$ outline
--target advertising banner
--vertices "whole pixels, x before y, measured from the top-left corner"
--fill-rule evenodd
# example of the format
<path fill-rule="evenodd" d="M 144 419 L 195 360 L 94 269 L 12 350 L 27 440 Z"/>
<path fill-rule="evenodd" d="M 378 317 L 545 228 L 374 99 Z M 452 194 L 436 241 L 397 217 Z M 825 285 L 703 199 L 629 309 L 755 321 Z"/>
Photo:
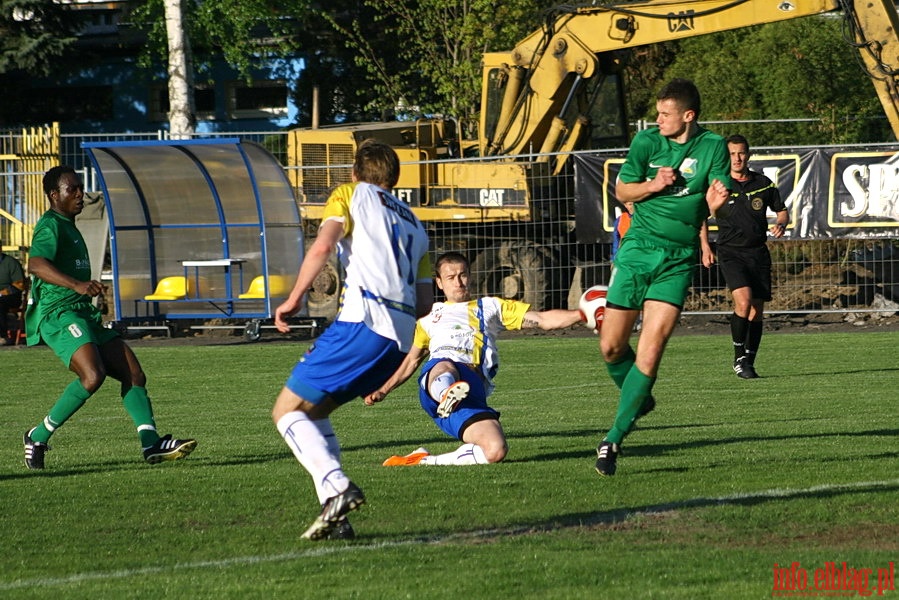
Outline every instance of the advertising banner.
<path fill-rule="evenodd" d="M 833 148 L 790 150 L 765 149 L 751 155 L 750 168 L 764 174 L 776 183 L 790 213 L 790 222 L 786 235 L 787 239 L 864 238 L 899 238 L 899 147 L 879 147 L 871 149 L 851 148 L 847 149 Z M 575 155 L 575 200 L 578 243 L 610 242 L 615 217 L 623 209 L 614 197 L 615 182 L 625 155 L 600 154 Z M 713 240 L 716 229 L 713 219 L 710 223 L 710 236 Z M 773 225 L 773 213 L 768 215 Z"/>

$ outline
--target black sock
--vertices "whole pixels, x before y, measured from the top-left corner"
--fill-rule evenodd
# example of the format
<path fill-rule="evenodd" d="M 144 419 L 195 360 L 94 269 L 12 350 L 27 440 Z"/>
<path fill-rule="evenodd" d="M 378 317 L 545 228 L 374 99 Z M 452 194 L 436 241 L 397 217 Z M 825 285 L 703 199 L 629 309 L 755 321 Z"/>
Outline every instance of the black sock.
<path fill-rule="evenodd" d="M 730 318 L 731 333 L 735 360 L 739 359 L 744 355 L 746 346 L 747 334 L 750 327 L 750 323 L 748 319 L 744 317 L 740 317 L 734 312 Z"/>
<path fill-rule="evenodd" d="M 744 350 L 750 364 L 754 364 L 755 358 L 760 345 L 760 341 L 762 337 L 763 329 L 763 322 L 760 320 L 749 322 L 748 329 L 748 333 Z"/>

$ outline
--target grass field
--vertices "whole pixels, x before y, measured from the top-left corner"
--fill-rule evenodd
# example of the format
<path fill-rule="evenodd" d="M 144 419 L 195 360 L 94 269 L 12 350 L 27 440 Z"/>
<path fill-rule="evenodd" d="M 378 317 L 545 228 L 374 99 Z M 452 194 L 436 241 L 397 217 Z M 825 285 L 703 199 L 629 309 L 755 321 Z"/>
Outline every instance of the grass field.
<path fill-rule="evenodd" d="M 826 577 L 827 563 L 870 571 L 867 590 L 898 598 L 889 568 L 899 557 L 899 364 L 896 333 L 767 334 L 757 367 L 763 379 L 742 382 L 730 370 L 729 336 L 674 336 L 654 392 L 659 405 L 626 440 L 616 477 L 602 478 L 594 472 L 595 447 L 613 417 L 617 399 L 599 358 L 594 337 L 523 336 L 501 341 L 502 365 L 491 404 L 500 410 L 511 448 L 505 463 L 490 466 L 383 468 L 383 458 L 425 445 L 433 452 L 448 452 L 458 444 L 442 435 L 418 407 L 412 381 L 372 409 L 357 401 L 335 413 L 332 421 L 342 443 L 344 470 L 365 492 L 369 502 L 351 517 L 359 537 L 353 542 L 308 542 L 298 537 L 318 512 L 312 485 L 276 432 L 269 415 L 273 399 L 305 344 L 266 343 L 207 346 L 140 345 L 136 350 L 146 369 L 160 431 L 198 438 L 199 448 L 184 462 L 144 465 L 133 429 L 112 380 L 52 439 L 45 472 L 28 472 L 22 464 L 21 434 L 43 417 L 70 377 L 48 349 L 10 349 L 0 352 L 4 389 L 0 403 L 0 540 L 0 598 L 360 598 L 371 599 L 590 598 L 767 598 L 798 593 L 776 589 L 775 564 L 807 575 L 806 596 L 815 594 L 815 574 Z M 847 584 L 832 576 L 829 591 L 845 591 Z"/>

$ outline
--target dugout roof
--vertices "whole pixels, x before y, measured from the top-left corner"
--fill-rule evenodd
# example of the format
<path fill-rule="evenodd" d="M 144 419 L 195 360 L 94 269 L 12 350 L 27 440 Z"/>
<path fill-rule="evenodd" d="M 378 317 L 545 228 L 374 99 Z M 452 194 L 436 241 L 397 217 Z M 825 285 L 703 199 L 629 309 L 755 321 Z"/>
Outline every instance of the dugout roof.
<path fill-rule="evenodd" d="M 256 276 L 294 279 L 302 261 L 304 246 L 301 219 L 292 189 L 279 162 L 263 146 L 235 138 L 221 139 L 82 143 L 97 173 L 109 220 L 113 296 L 117 321 L 152 316 L 169 318 L 272 317 L 274 300 L 267 291 L 263 299 L 239 300 Z M 173 302 L 145 301 L 145 297 L 153 294 L 160 279 L 175 276 L 195 281 L 190 298 Z"/>

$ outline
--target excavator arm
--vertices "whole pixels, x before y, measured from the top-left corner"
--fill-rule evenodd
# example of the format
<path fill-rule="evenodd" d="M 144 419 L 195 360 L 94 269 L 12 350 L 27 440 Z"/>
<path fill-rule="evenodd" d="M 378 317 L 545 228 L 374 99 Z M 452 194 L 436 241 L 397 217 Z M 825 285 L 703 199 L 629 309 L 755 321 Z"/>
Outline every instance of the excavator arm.
<path fill-rule="evenodd" d="M 623 68 L 628 50 L 635 47 L 761 24 L 798 18 L 842 9 L 847 20 L 851 43 L 856 46 L 867 71 L 871 74 L 895 135 L 899 138 L 899 32 L 899 18 L 891 0 L 645 0 L 600 6 L 560 7 L 549 17 L 544 27 L 524 39 L 508 56 L 504 66 L 509 84 L 498 117 L 492 126 L 482 123 L 481 131 L 491 133 L 491 139 L 483 141 L 487 155 L 512 156 L 538 151 L 545 152 L 577 148 L 579 136 L 587 129 L 584 114 L 568 114 L 585 106 L 581 95 L 589 80 L 616 74 Z"/>
<path fill-rule="evenodd" d="M 846 18 L 847 38 L 858 50 L 861 63 L 871 78 L 892 129 L 895 137 L 899 140 L 899 15 L 891 0 L 841 0 Z"/>

